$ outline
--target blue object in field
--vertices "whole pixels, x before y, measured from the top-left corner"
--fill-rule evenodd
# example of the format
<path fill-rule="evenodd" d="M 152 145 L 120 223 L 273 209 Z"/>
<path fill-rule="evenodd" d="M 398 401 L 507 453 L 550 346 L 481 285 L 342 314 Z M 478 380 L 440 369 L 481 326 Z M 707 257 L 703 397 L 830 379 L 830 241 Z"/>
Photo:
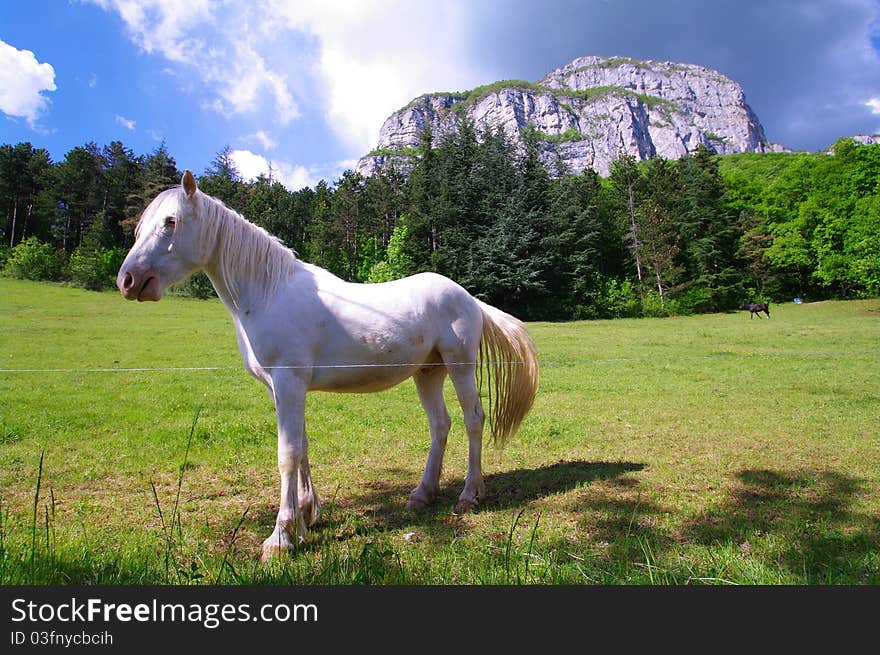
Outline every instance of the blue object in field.
<path fill-rule="evenodd" d="M 794 299 L 794 303 L 797 304 L 802 304 L 803 300 L 799 297 L 795 297 Z"/>

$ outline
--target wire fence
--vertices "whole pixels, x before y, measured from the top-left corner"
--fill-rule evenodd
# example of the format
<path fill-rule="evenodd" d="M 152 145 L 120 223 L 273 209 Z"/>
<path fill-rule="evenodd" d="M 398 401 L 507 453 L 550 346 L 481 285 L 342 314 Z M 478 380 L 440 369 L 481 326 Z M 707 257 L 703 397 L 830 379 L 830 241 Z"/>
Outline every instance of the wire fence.
<path fill-rule="evenodd" d="M 880 349 L 868 349 L 864 350 L 783 352 L 742 352 L 718 353 L 699 355 L 681 355 L 659 356 L 655 355 L 597 358 L 565 358 L 539 359 L 539 367 L 567 367 L 592 364 L 609 364 L 651 361 L 670 362 L 697 360 L 780 358 L 828 358 L 873 355 L 880 354 Z M 145 367 L 61 368 L 8 368 L 0 369 L 0 374 L 20 374 L 57 373 L 80 374 L 151 372 L 243 371 L 243 365 L 229 366 L 189 366 Z M 313 364 L 270 366 L 260 367 L 264 370 L 355 369 L 371 368 L 424 367 L 446 366 L 477 366 L 479 362 L 411 362 L 407 363 L 335 364 Z M 490 362 L 522 366 L 522 361 Z"/>

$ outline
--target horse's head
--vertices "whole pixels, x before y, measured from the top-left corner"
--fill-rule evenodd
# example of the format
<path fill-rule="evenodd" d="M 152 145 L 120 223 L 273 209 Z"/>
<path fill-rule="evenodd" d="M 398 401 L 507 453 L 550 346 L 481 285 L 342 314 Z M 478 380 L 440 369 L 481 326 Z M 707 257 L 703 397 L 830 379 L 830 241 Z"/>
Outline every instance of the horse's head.
<path fill-rule="evenodd" d="M 205 265 L 208 254 L 206 246 L 200 238 L 199 211 L 201 200 L 196 181 L 188 169 L 183 175 L 181 187 L 170 189 L 159 194 L 145 209 L 138 224 L 135 242 L 121 266 L 117 278 L 117 285 L 124 298 L 129 299 L 159 301 L 165 288 L 185 278 Z"/>

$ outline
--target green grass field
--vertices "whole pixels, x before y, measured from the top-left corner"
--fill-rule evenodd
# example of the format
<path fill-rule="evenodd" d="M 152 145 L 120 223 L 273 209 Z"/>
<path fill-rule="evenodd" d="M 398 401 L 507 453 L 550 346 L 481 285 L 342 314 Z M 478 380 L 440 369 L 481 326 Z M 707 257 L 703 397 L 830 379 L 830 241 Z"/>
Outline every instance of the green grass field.
<path fill-rule="evenodd" d="M 403 505 L 422 472 L 429 444 L 426 421 L 411 381 L 379 395 L 311 394 L 307 414 L 313 477 L 325 508 L 307 543 L 293 556 L 262 565 L 258 546 L 272 529 L 278 498 L 273 407 L 264 387 L 243 372 L 230 319 L 219 302 L 168 297 L 158 304 L 125 303 L 116 293 L 100 294 L 53 285 L 0 279 L 0 369 L 65 369 L 59 372 L 0 372 L 0 584 L 186 584 L 190 583 L 405 584 L 880 584 L 880 300 L 772 306 L 770 320 L 750 320 L 747 312 L 678 318 L 531 324 L 542 368 L 539 394 L 531 414 L 506 449 L 483 451 L 488 497 L 479 511 L 459 516 L 450 512 L 463 484 L 467 450 L 462 421 L 449 383 L 447 396 L 453 420 L 438 502 L 428 510 L 408 515 Z M 86 369 L 223 367 L 219 370 L 90 372 Z"/>

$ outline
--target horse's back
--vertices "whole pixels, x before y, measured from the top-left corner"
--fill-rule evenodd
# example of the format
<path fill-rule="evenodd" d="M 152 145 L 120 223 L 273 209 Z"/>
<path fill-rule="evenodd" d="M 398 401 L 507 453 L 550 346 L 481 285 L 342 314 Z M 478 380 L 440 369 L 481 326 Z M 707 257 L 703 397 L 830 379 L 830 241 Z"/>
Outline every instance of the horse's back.
<path fill-rule="evenodd" d="M 451 279 L 433 272 L 425 272 L 397 280 L 375 285 L 364 285 L 364 287 L 375 287 L 377 304 L 381 306 L 385 302 L 404 307 L 405 321 L 428 341 L 441 351 L 459 350 L 463 347 L 469 349 L 478 345 L 482 328 L 482 312 L 476 299 L 466 290 Z"/>
<path fill-rule="evenodd" d="M 434 321 L 440 330 L 452 330 L 457 340 L 465 338 L 470 341 L 475 334 L 478 340 L 482 327 L 482 311 L 477 300 L 465 289 L 454 281 L 442 275 L 431 272 L 425 272 L 397 281 L 410 286 L 412 295 L 423 306 L 422 310 L 425 314 L 425 320 Z"/>
<path fill-rule="evenodd" d="M 284 305 L 303 307 L 301 294 L 314 287 L 313 301 L 303 315 L 290 318 L 285 334 L 296 333 L 297 353 L 282 347 L 284 358 L 304 359 L 315 364 L 311 388 L 326 390 L 363 392 L 387 388 L 405 379 L 423 365 L 452 357 L 459 361 L 464 357 L 472 361 L 476 356 L 482 329 L 482 311 L 474 298 L 458 284 L 437 273 L 422 273 L 386 283 L 368 284 L 349 283 L 316 267 L 307 265 L 296 272 L 304 274 L 279 304 L 279 313 L 284 314 Z"/>

